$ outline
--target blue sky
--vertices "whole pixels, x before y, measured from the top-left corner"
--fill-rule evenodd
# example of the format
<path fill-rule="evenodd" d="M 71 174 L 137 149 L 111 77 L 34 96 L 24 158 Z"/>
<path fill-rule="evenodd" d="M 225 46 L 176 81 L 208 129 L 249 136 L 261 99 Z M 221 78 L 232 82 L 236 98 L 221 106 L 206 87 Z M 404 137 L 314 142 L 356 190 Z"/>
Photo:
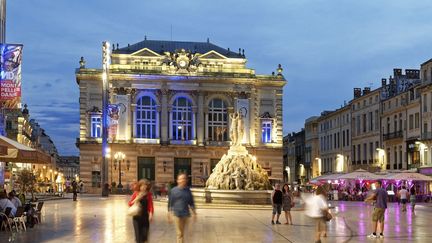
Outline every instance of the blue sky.
<path fill-rule="evenodd" d="M 87 67 L 100 67 L 101 41 L 107 40 L 124 46 L 138 42 L 145 38 L 170 40 L 172 27 L 172 40 L 205 41 L 208 37 L 212 43 L 234 50 L 244 48 L 249 67 L 256 69 L 257 73 L 270 74 L 281 63 L 288 83 L 284 90 L 284 134 L 301 129 L 306 118 L 318 114 L 323 110 L 334 109 L 352 98 L 353 88 L 371 86 L 377 89 L 381 78 L 391 76 L 393 68 L 419 68 L 420 64 L 432 57 L 432 20 L 431 16 L 432 1 L 385 0 L 381 1 L 329 0 L 234 1 L 220 0 L 216 1 L 192 0 L 177 1 L 133 0 L 116 1 L 112 0 L 9 0 L 7 5 L 7 43 L 24 43 L 23 62 L 23 102 L 29 105 L 31 118 L 37 119 L 54 141 L 62 155 L 79 154 L 74 144 L 79 132 L 79 120 L 78 89 L 74 73 L 81 55 L 87 60 Z"/>

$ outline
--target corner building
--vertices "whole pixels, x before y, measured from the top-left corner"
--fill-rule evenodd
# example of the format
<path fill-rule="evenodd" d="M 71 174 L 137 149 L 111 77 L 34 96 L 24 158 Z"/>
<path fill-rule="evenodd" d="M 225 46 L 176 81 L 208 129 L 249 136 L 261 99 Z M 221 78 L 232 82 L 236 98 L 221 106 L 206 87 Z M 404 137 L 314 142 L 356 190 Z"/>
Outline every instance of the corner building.
<path fill-rule="evenodd" d="M 254 70 L 246 67 L 247 60 L 243 51 L 237 53 L 206 42 L 155 41 L 146 39 L 141 42 L 121 48 L 113 45 L 109 77 L 109 100 L 117 108 L 112 110 L 109 145 L 108 181 L 118 183 L 120 179 L 124 186 L 138 179 L 147 178 L 159 185 L 175 180 L 177 173 L 185 172 L 190 175 L 191 186 L 203 186 L 205 179 L 223 155 L 229 149 L 230 141 L 229 133 L 231 124 L 230 113 L 240 112 L 243 117 L 245 129 L 243 143 L 251 153 L 268 172 L 271 179 L 283 180 L 282 131 L 282 102 L 283 88 L 285 82 L 280 64 L 275 73 L 268 75 L 256 75 Z M 80 91 L 80 136 L 77 141 L 80 152 L 80 177 L 87 184 L 88 192 L 100 192 L 101 180 L 102 155 L 101 148 L 102 70 L 86 68 L 84 59 L 80 60 L 80 67 L 76 72 L 76 78 Z M 125 155 L 118 160 L 119 151 Z"/>

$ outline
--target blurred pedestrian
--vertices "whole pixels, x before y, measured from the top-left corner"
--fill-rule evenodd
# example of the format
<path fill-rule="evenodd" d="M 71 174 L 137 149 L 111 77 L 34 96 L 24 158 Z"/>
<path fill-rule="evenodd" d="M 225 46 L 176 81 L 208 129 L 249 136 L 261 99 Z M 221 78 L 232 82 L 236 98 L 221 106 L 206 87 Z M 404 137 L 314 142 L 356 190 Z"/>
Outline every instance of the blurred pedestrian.
<path fill-rule="evenodd" d="M 74 201 L 78 200 L 77 199 L 78 185 L 78 184 L 74 179 L 72 183 L 73 200 Z"/>
<path fill-rule="evenodd" d="M 177 243 L 181 243 L 185 242 L 184 238 L 184 234 L 187 223 L 190 216 L 190 211 L 192 211 L 194 220 L 196 218 L 196 214 L 194 201 L 193 196 L 190 190 L 187 186 L 187 180 L 188 178 L 186 174 L 180 173 L 177 177 L 177 186 L 172 189 L 169 196 L 168 207 L 168 221 L 171 222 L 171 214 L 173 214 L 175 220 L 177 239 Z"/>
<path fill-rule="evenodd" d="M 271 224 L 275 224 L 274 220 L 275 216 L 276 215 L 277 215 L 276 220 L 276 224 L 281 224 L 279 221 L 280 215 L 281 215 L 283 199 L 283 194 L 281 190 L 280 189 L 280 184 L 276 184 L 274 189 L 271 195 L 271 202 L 273 207 Z"/>
<path fill-rule="evenodd" d="M 410 190 L 410 198 L 411 210 L 414 214 L 414 211 L 416 203 L 416 191 L 414 187 L 414 185 Z"/>
<path fill-rule="evenodd" d="M 373 229 L 373 233 L 367 236 L 370 238 L 384 238 L 383 234 L 384 228 L 384 217 L 387 206 L 387 201 L 388 195 L 387 191 L 383 188 L 382 187 L 382 183 L 381 181 L 377 181 L 377 189 L 367 197 L 365 201 L 368 202 L 375 202 L 375 207 L 372 215 Z M 380 233 L 378 236 L 377 233 L 378 229 L 380 229 Z"/>
<path fill-rule="evenodd" d="M 142 243 L 148 241 L 149 228 L 153 218 L 154 210 L 152 193 L 150 192 L 151 188 L 151 183 L 148 179 L 143 179 L 133 185 L 134 192 L 129 203 L 129 207 L 137 207 L 140 209 L 133 215 L 133 223 L 135 234 L 135 238 L 137 243 Z"/>
<path fill-rule="evenodd" d="M 292 221 L 292 217 L 290 211 L 294 204 L 293 196 L 289 188 L 289 185 L 285 183 L 282 189 L 283 195 L 283 200 L 282 207 L 283 205 L 283 210 L 285 213 L 286 223 L 284 224 L 293 224 Z"/>
<path fill-rule="evenodd" d="M 313 196 L 309 196 L 303 195 L 303 199 L 306 204 L 306 209 L 305 214 L 315 220 L 315 235 L 314 239 L 316 243 L 321 243 L 321 236 L 326 237 L 327 235 L 327 229 L 326 224 L 327 218 L 327 214 L 330 214 L 326 199 L 326 195 L 327 195 L 326 191 L 323 186 L 318 186 Z"/>
<path fill-rule="evenodd" d="M 406 212 L 406 208 L 408 193 L 408 191 L 407 191 L 405 186 L 402 186 L 402 188 L 398 193 L 400 200 L 402 204 L 402 212 Z"/>

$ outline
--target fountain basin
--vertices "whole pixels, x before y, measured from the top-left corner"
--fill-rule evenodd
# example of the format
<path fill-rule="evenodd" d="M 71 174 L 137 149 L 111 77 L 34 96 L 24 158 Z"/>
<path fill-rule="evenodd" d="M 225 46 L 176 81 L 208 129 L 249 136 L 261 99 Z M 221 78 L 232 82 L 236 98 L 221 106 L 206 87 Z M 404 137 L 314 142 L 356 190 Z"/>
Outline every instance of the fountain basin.
<path fill-rule="evenodd" d="M 226 204 L 240 204 L 263 205 L 267 205 L 271 204 L 271 190 L 223 190 L 217 189 L 195 188 L 191 188 L 194 199 L 197 203 L 203 203 Z"/>

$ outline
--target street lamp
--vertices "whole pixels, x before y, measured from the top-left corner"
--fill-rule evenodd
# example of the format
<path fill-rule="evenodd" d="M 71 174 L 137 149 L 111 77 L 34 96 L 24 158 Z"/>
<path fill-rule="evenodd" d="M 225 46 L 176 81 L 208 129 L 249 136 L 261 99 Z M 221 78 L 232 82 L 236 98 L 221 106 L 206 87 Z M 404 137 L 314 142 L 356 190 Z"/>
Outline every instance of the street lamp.
<path fill-rule="evenodd" d="M 119 183 L 117 187 L 119 188 L 123 188 L 123 185 L 121 183 L 121 163 L 125 161 L 126 155 L 122 152 L 117 152 L 114 156 L 115 160 L 115 164 L 114 165 L 116 170 L 116 167 L 118 162 L 119 172 Z M 129 160 L 127 161 L 126 162 L 127 170 L 129 171 L 130 164 Z"/>
<path fill-rule="evenodd" d="M 102 44 L 102 104 L 102 164 L 101 168 L 102 184 L 102 196 L 107 197 L 109 194 L 109 189 L 107 185 L 108 183 L 108 162 L 106 158 L 107 151 L 106 150 L 108 143 L 108 114 L 109 84 L 109 76 L 110 54 L 110 43 L 105 40 Z"/>

